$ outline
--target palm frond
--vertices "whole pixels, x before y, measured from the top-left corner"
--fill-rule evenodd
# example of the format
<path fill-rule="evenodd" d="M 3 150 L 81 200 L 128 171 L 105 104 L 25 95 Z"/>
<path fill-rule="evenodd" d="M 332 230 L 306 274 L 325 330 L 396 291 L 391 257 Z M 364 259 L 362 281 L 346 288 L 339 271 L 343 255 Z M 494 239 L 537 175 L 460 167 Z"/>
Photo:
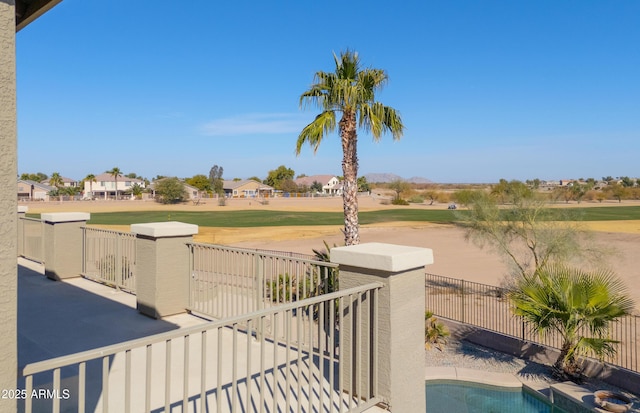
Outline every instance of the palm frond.
<path fill-rule="evenodd" d="M 314 153 L 318 150 L 320 144 L 324 136 L 334 131 L 336 127 L 336 119 L 335 112 L 331 111 L 325 111 L 318 115 L 314 120 L 303 129 L 298 138 L 296 146 L 296 154 L 300 154 L 302 146 L 306 143 L 313 147 Z"/>

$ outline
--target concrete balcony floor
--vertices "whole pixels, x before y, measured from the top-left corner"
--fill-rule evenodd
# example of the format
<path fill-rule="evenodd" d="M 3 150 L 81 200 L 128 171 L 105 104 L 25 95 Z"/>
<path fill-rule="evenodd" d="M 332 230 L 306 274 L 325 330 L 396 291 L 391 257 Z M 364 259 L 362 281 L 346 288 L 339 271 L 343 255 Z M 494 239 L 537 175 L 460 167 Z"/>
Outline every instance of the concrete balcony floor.
<path fill-rule="evenodd" d="M 76 278 L 59 282 L 46 279 L 43 266 L 19 258 L 18 281 L 18 370 L 28 364 L 181 328 L 203 324 L 208 321 L 185 313 L 156 320 L 142 315 L 136 311 L 136 296 L 81 278 Z M 265 389 L 265 411 L 273 411 L 274 399 L 278 410 L 285 411 L 285 395 L 290 392 L 293 409 L 300 402 L 304 411 L 323 411 L 331 404 L 338 410 L 340 404 L 349 403 L 348 397 L 331 389 L 328 380 L 328 366 L 325 362 L 324 377 L 320 374 L 317 356 L 312 360 L 307 356 L 291 362 L 291 384 L 287 385 L 284 362 L 287 357 L 287 348 L 268 343 L 264 351 L 267 367 L 277 357 L 279 368 L 266 371 L 264 381 L 260 377 L 260 346 L 257 341 L 247 345 L 245 335 L 238 342 L 238 377 L 246 375 L 247 360 L 252 359 L 250 380 L 239 380 L 238 389 L 246 389 L 249 381 L 254 401 L 236 399 L 237 411 L 255 411 L 261 384 Z M 233 402 L 231 357 L 225 354 L 220 376 L 212 354 L 207 360 L 208 368 L 206 382 L 206 411 L 218 411 L 217 381 L 221 380 L 221 411 L 231 411 Z M 164 342 L 158 348 L 154 346 L 152 359 L 151 412 L 164 411 L 165 400 L 164 396 L 166 363 Z M 124 354 L 112 356 L 109 362 L 109 392 L 107 398 L 109 411 L 124 411 Z M 184 341 L 175 341 L 172 347 L 171 372 L 170 411 L 182 412 Z M 145 357 L 143 348 L 132 352 L 132 367 L 131 412 L 144 412 Z M 103 412 L 101 361 L 87 363 L 87 382 L 86 411 Z M 187 411 L 200 413 L 200 363 L 195 357 L 189 364 L 189 401 Z M 61 388 L 70 390 L 71 398 L 61 402 L 61 411 L 77 411 L 77 368 L 63 368 Z M 51 400 L 33 400 L 33 411 L 51 411 Z M 35 377 L 35 386 L 49 387 L 52 379 L 50 372 Z M 232 349 L 233 339 L 230 328 L 222 332 L 221 344 Z M 200 339 L 191 339 L 190 354 L 200 355 Z M 207 343 L 214 347 L 219 343 L 216 331 L 210 331 Z M 317 406 L 320 395 L 326 400 L 333 400 L 324 409 Z M 296 358 L 295 351 L 290 349 L 289 356 Z M 24 388 L 24 380 L 20 380 L 19 388 Z M 309 385 L 310 377 L 315 384 Z M 21 412 L 25 405 L 19 404 Z"/>

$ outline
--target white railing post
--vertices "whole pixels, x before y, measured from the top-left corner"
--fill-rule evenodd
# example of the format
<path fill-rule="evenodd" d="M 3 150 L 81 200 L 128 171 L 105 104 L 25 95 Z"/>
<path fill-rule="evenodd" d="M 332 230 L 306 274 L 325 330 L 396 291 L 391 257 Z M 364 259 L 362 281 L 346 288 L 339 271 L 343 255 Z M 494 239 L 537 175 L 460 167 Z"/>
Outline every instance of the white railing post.
<path fill-rule="evenodd" d="M 82 212 L 61 212 L 59 213 L 45 213 L 41 214 L 41 220 L 44 226 L 43 231 L 45 274 L 47 277 L 55 280 L 60 280 L 68 278 L 80 277 L 82 270 L 82 265 L 83 239 L 82 228 L 90 218 L 90 214 Z"/>
<path fill-rule="evenodd" d="M 140 312 L 151 317 L 158 318 L 185 312 L 189 304 L 190 252 L 187 243 L 193 241 L 193 235 L 198 233 L 198 226 L 179 222 L 165 222 L 131 225 L 131 232 L 136 234 L 136 285 L 137 307 Z"/>
<path fill-rule="evenodd" d="M 364 383 L 354 383 L 356 379 L 370 377 L 373 382 L 371 388 L 374 396 L 382 398 L 392 412 L 416 412 L 425 411 L 424 322 L 425 302 L 424 291 L 425 275 L 424 266 L 433 263 L 433 252 L 429 249 L 377 243 L 331 248 L 331 262 L 340 264 L 339 286 L 341 290 L 373 282 L 379 282 L 383 284 L 376 297 L 372 319 L 360 319 L 362 307 L 372 305 L 361 301 L 344 307 L 340 329 L 342 347 L 340 351 L 340 373 L 344 391 L 352 397 L 364 398 L 371 395 L 356 394 Z M 377 354 L 373 354 L 373 371 L 366 360 L 360 366 L 353 362 L 365 359 L 370 349 L 357 342 L 359 337 L 358 330 L 367 331 L 367 326 L 358 326 L 356 322 L 377 324 L 377 333 L 370 347 L 377 349 Z"/>

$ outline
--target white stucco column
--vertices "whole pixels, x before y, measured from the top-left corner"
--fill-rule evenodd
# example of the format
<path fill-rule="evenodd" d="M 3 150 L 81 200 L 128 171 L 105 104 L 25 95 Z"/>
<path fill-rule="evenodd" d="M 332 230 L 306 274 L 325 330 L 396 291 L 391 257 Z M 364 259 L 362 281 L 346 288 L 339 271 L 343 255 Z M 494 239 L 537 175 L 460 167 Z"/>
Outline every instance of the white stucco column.
<path fill-rule="evenodd" d="M 154 318 L 160 318 L 166 316 L 185 312 L 188 305 L 189 271 L 189 264 L 190 254 L 186 243 L 193 241 L 193 235 L 198 234 L 198 226 L 179 222 L 162 222 L 158 223 L 138 224 L 131 225 L 131 232 L 136 234 L 136 285 L 137 307 L 140 312 Z"/>
<path fill-rule="evenodd" d="M 16 123 L 16 73 L 15 50 L 15 6 L 13 0 L 0 1 L 0 252 L 0 323 L 0 383 L 0 389 L 15 389 L 17 376 L 17 208 L 17 146 Z M 15 411 L 15 400 L 0 399 L 0 411 Z"/>
<path fill-rule="evenodd" d="M 379 281 L 383 286 L 379 291 L 376 305 L 378 317 L 377 347 L 378 351 L 377 392 L 376 396 L 381 396 L 392 412 L 424 412 L 426 408 L 425 397 L 424 362 L 424 315 L 425 311 L 424 284 L 425 265 L 434 263 L 432 249 L 419 248 L 379 243 L 370 243 L 331 249 L 331 261 L 340 265 L 339 285 L 341 290 Z M 348 338 L 352 321 L 347 318 L 341 328 L 345 330 L 340 357 L 348 361 L 355 357 L 350 354 L 353 350 Z M 343 377 L 344 382 L 349 383 L 349 377 Z"/>
<path fill-rule="evenodd" d="M 55 280 L 59 280 L 70 278 L 80 277 L 82 271 L 83 249 L 83 236 L 81 227 L 85 226 L 90 217 L 90 213 L 78 212 L 62 212 L 58 213 L 45 213 L 41 214 L 41 219 L 44 224 L 44 255 L 45 275 L 49 278 Z"/>

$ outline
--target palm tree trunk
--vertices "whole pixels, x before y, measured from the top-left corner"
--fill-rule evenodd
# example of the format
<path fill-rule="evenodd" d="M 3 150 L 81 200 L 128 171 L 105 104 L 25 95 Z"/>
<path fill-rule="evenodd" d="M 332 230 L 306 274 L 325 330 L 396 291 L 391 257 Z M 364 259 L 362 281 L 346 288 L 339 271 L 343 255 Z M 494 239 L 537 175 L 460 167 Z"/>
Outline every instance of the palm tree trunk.
<path fill-rule="evenodd" d="M 357 182 L 358 163 L 357 154 L 357 146 L 356 119 L 354 111 L 345 111 L 339 123 L 341 139 L 343 151 L 343 160 L 342 164 L 343 174 L 343 189 L 344 227 L 345 245 L 356 245 L 360 243 L 358 217 Z"/>

